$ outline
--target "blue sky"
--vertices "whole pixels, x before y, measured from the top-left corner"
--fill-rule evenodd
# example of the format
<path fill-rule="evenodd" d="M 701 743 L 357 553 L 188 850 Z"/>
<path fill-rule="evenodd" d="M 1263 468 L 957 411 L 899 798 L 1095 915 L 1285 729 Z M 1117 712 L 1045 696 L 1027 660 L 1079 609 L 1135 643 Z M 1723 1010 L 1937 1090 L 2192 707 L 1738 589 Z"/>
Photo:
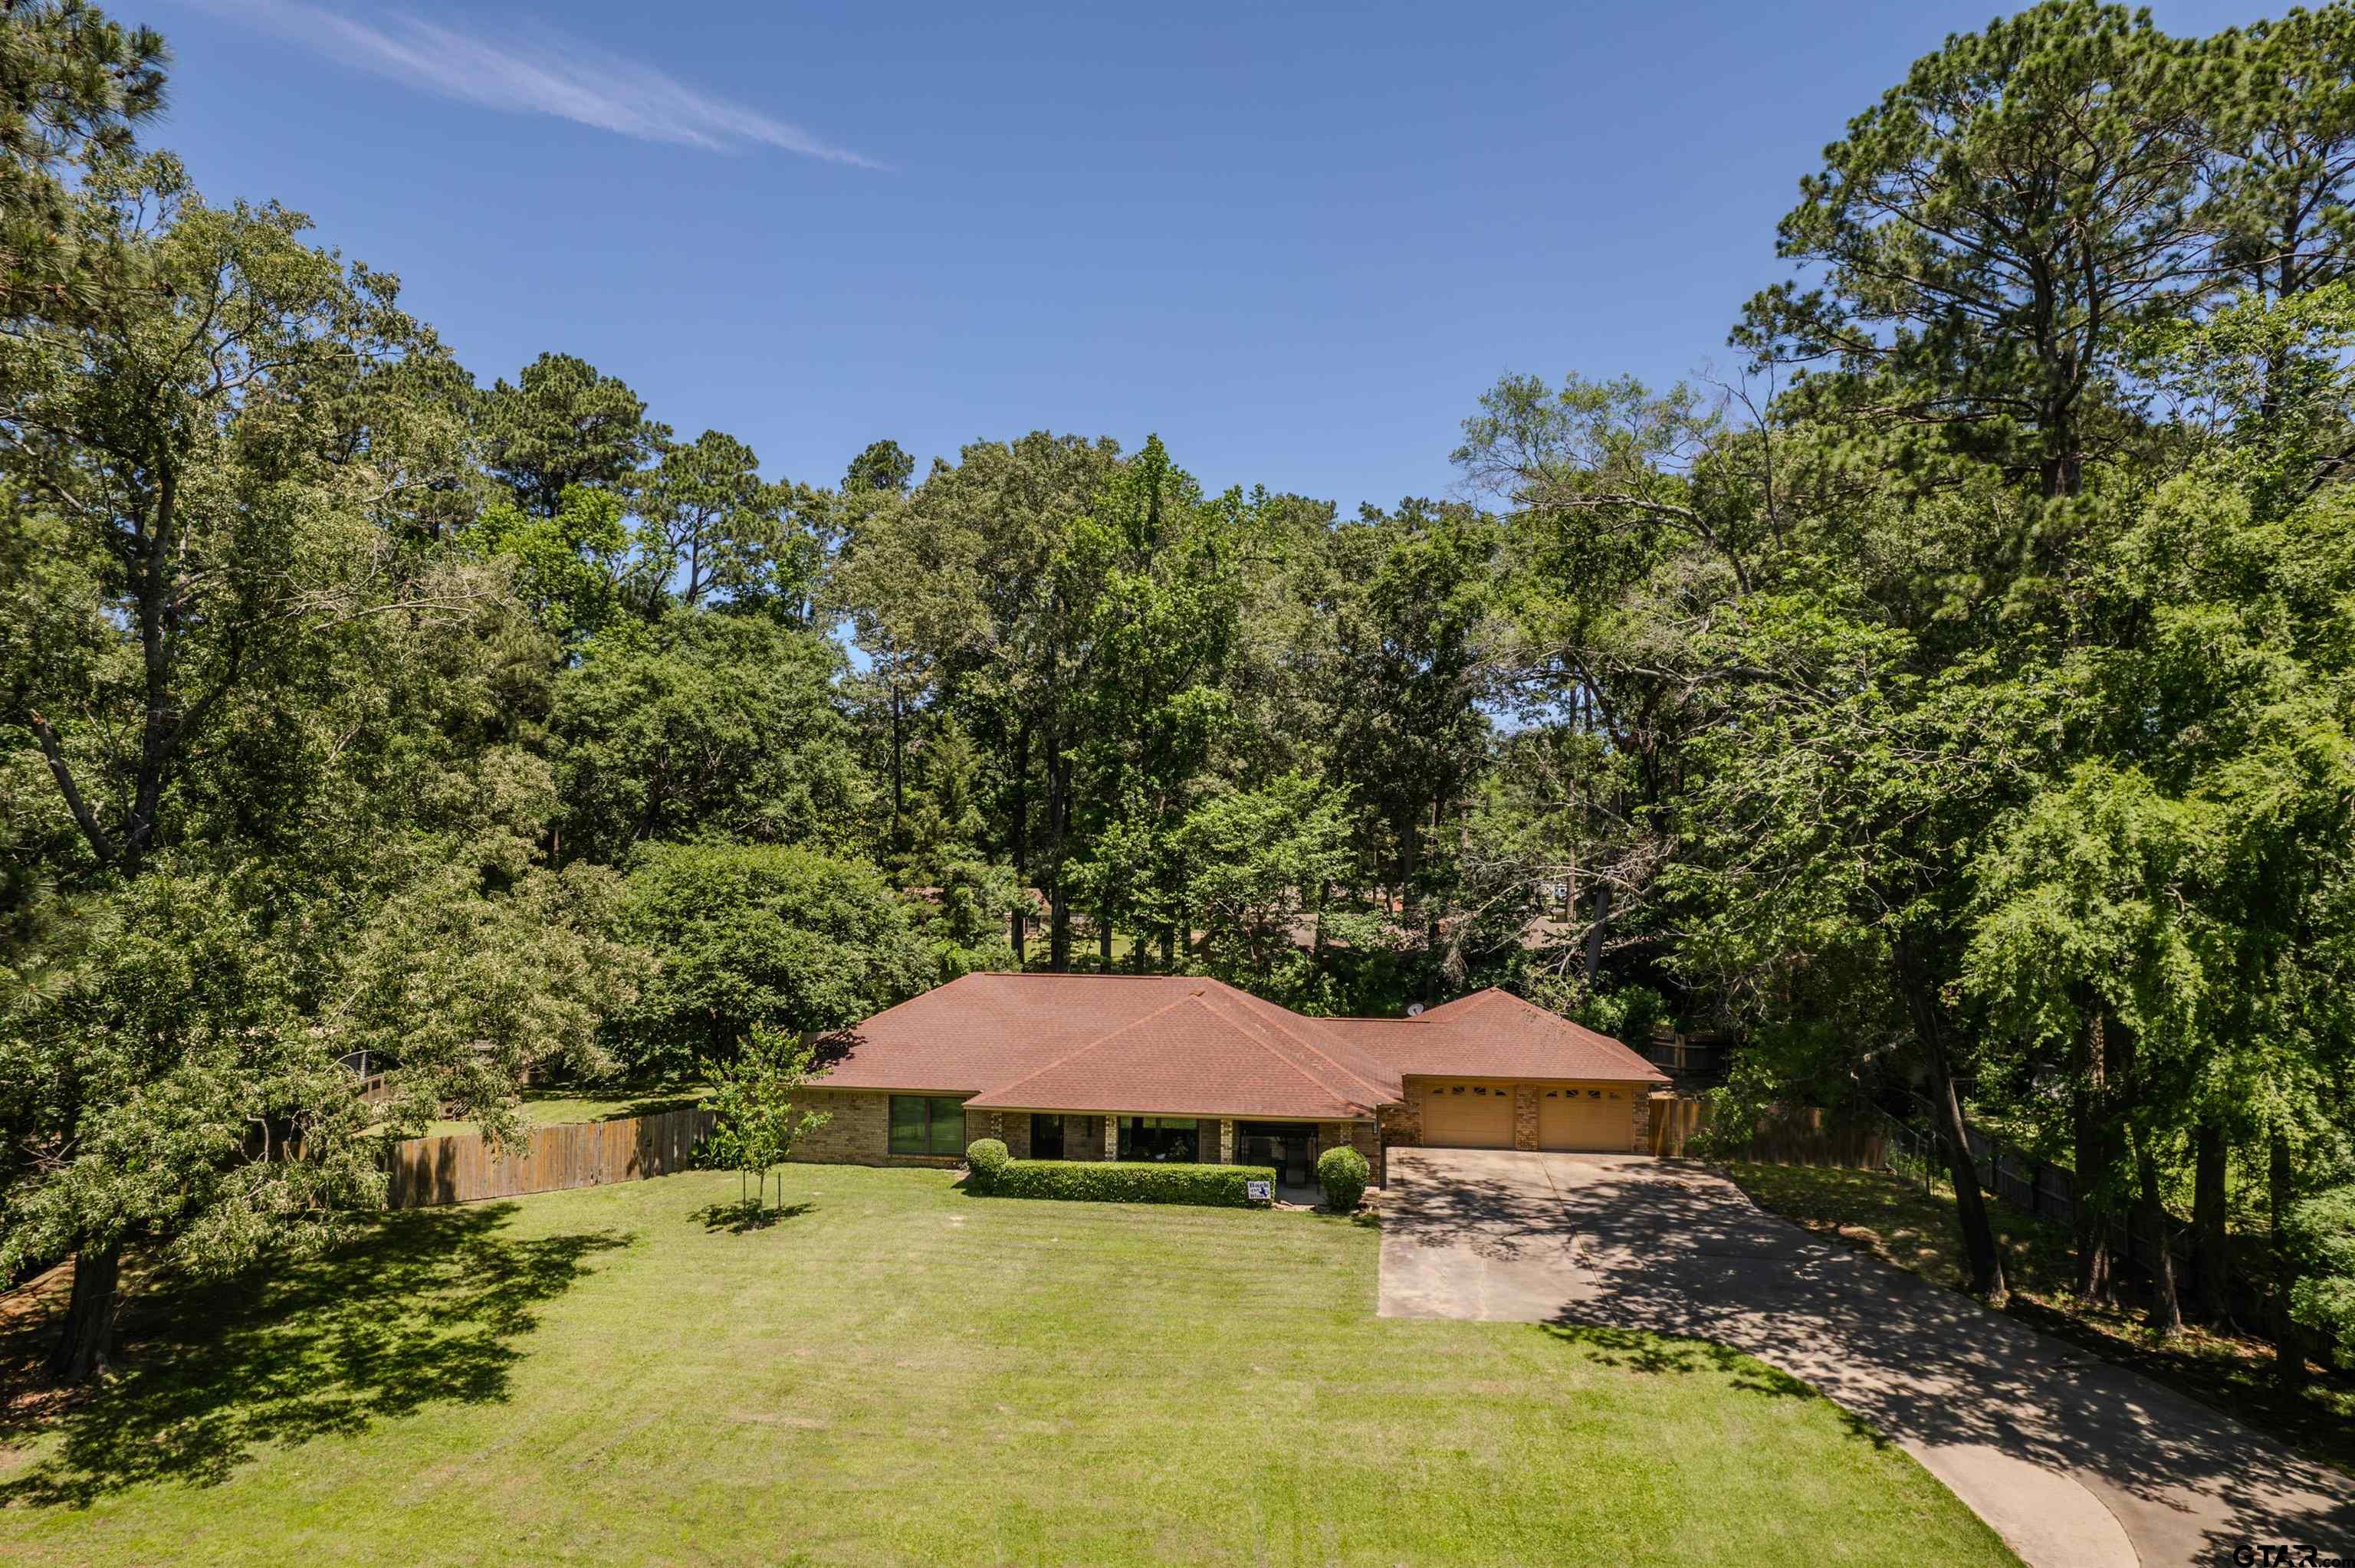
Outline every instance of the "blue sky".
<path fill-rule="evenodd" d="M 1049 428 L 1139 442 L 1153 430 L 1210 487 L 1257 482 L 1355 504 L 1451 490 L 1446 455 L 1479 392 L 1507 370 L 1674 378 L 1734 364 L 1722 337 L 1744 296 L 1780 275 L 1772 227 L 1824 143 L 1948 31 L 1984 25 L 1989 4 L 1743 4 L 1099 5 L 437 3 L 394 6 L 281 0 L 108 0 L 115 16 L 161 26 L 176 51 L 169 113 L 149 140 L 181 152 L 210 196 L 274 198 L 314 216 L 323 240 L 404 279 L 407 297 L 485 385 L 547 348 L 572 352 L 628 380 L 683 437 L 719 427 L 752 443 L 771 474 L 832 484 L 858 447 L 889 434 L 924 460 L 970 440 Z M 2202 32 L 2276 8 L 2185 2 L 2153 7 L 2163 27 Z"/>

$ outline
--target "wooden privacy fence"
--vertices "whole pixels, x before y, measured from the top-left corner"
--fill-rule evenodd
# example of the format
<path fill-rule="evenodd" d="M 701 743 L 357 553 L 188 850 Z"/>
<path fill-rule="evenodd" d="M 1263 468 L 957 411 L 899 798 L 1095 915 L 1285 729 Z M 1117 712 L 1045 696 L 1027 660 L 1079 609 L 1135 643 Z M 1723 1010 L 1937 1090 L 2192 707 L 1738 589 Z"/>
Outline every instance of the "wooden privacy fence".
<path fill-rule="evenodd" d="M 477 1132 L 410 1139 L 395 1146 L 386 1206 L 400 1209 L 441 1205 L 639 1180 L 689 1169 L 714 1124 L 713 1113 L 697 1107 L 634 1118 L 546 1127 L 533 1130 L 522 1143 L 495 1153 Z"/>
<path fill-rule="evenodd" d="M 1890 1168 L 1890 1139 L 1886 1128 L 1877 1121 L 1855 1121 L 1828 1118 L 1821 1109 L 1785 1109 L 1761 1118 L 1741 1158 L 1764 1163 L 1883 1170 Z M 1661 1095 L 1652 1097 L 1648 1148 L 1656 1155 L 1679 1157 L 1710 1122 L 1712 1107 L 1709 1100 L 1690 1097 Z"/>

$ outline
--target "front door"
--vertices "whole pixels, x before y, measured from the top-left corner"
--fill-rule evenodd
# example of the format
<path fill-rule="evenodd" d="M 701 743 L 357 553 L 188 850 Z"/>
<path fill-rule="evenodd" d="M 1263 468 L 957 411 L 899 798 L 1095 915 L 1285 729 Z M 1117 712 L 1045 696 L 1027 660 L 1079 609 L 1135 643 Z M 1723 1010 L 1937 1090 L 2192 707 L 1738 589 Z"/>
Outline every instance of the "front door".
<path fill-rule="evenodd" d="M 1288 1186 L 1305 1186 L 1313 1180 L 1316 1139 L 1314 1124 L 1241 1122 L 1237 1126 L 1238 1163 L 1273 1167 L 1279 1182 Z"/>
<path fill-rule="evenodd" d="M 1060 1115 L 1034 1114 L 1030 1119 L 1030 1158 L 1043 1160 L 1060 1160 L 1064 1158 L 1064 1137 L 1063 1118 Z"/>

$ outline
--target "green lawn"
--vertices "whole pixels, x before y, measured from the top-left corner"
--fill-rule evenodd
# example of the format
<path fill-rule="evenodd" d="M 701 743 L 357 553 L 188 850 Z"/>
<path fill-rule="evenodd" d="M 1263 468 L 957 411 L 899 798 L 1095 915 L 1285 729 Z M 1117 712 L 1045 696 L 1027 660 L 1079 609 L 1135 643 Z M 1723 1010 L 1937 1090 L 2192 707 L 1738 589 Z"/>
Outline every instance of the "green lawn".
<path fill-rule="evenodd" d="M 2188 1328 L 2177 1340 L 2163 1340 L 2147 1326 L 2138 1292 L 2123 1287 L 2118 1308 L 2086 1308 L 2073 1300 L 2074 1244 L 2068 1231 L 1989 1197 L 1988 1205 L 2002 1250 L 2012 1315 L 2169 1384 L 2342 1469 L 2355 1473 L 2355 1377 L 2317 1367 L 2303 1390 L 2286 1394 L 2273 1382 L 2274 1349 L 2256 1338 Z M 1762 1206 L 1933 1279 L 1960 1289 L 1966 1279 L 1950 1185 L 1940 1182 L 1933 1192 L 1881 1172 L 1736 1163 L 1727 1171 Z"/>
<path fill-rule="evenodd" d="M 0 1444 L 0 1559 L 37 1563 L 1573 1563 L 1998 1565 L 2014 1562 L 1987 1530 L 1913 1464 L 1796 1383 L 1730 1351 L 1619 1331 L 1376 1319 L 1376 1232 L 1333 1215 L 972 1199 L 943 1172 L 795 1166 L 785 1179 L 786 1218 L 751 1228 L 733 1213 L 735 1178 L 705 1173 L 395 1217 L 347 1257 L 254 1285 L 144 1297 L 126 1327 L 123 1381 L 62 1414 L 19 1406 Z"/>
<path fill-rule="evenodd" d="M 528 1128 L 629 1118 L 680 1108 L 698 1103 L 711 1092 L 707 1085 L 666 1083 L 634 1086 L 619 1086 L 595 1090 L 573 1086 L 522 1091 L 520 1112 Z M 478 1122 L 445 1118 L 429 1126 L 425 1137 L 479 1131 Z"/>

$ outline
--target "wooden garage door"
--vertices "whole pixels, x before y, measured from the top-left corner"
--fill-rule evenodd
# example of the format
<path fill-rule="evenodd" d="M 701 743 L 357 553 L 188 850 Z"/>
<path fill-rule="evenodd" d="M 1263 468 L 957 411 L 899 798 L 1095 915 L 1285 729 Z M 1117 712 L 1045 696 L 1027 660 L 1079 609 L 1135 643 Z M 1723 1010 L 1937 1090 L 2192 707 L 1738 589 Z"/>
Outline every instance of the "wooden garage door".
<path fill-rule="evenodd" d="M 1539 1147 L 1548 1150 L 1627 1151 L 1630 1146 L 1632 1119 L 1631 1087 L 1624 1084 L 1549 1085 L 1539 1089 Z"/>
<path fill-rule="evenodd" d="M 1511 1085 L 1476 1085 L 1436 1079 L 1424 1089 L 1422 1142 L 1432 1147 L 1510 1148 L 1513 1144 L 1513 1089 Z"/>

